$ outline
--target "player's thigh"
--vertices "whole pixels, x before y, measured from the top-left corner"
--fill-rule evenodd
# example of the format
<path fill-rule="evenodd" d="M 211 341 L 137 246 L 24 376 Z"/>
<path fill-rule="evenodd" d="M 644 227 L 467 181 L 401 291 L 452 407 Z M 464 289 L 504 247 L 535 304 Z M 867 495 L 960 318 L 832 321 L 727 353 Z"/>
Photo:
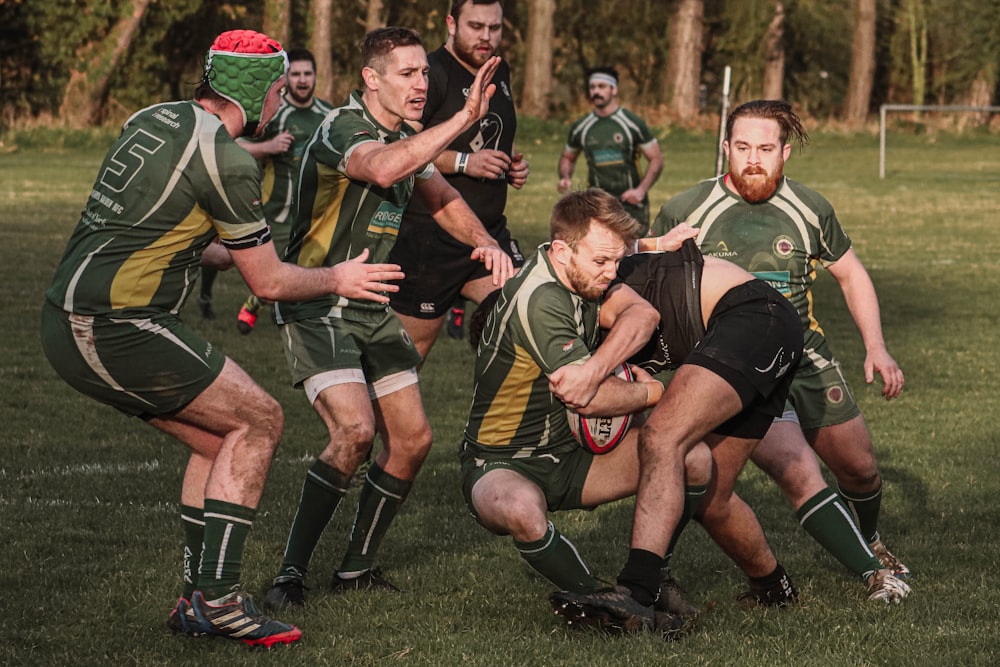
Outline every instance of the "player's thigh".
<path fill-rule="evenodd" d="M 615 500 L 634 495 L 638 487 L 639 469 L 638 440 L 640 428 L 632 428 L 625 436 L 622 442 L 608 453 L 594 456 L 582 491 L 581 503 L 585 506 L 595 506 Z"/>
<path fill-rule="evenodd" d="M 424 409 L 415 372 L 409 371 L 400 380 L 406 384 L 390 392 L 377 396 L 375 400 L 375 410 L 380 432 L 383 436 L 384 444 L 390 451 L 397 450 L 426 453 L 431 443 L 431 428 Z M 390 376 L 382 381 L 392 380 L 394 376 Z M 380 383 L 375 383 L 377 392 Z"/>
<path fill-rule="evenodd" d="M 849 482 L 864 487 L 877 481 L 878 468 L 870 434 L 862 415 L 858 415 L 845 422 L 811 431 L 807 435 L 817 455 L 822 459 L 841 482 Z"/>
<path fill-rule="evenodd" d="M 85 395 L 112 406 L 128 414 L 145 418 L 174 413 L 190 403 L 217 380 L 227 359 L 219 350 L 186 327 L 175 315 L 161 314 L 130 318 L 98 318 L 69 314 L 47 304 L 43 310 L 41 337 L 44 350 L 54 368 L 66 382 Z"/>
<path fill-rule="evenodd" d="M 233 359 L 226 359 L 222 370 L 213 383 L 177 413 L 152 420 L 153 425 L 174 435 L 202 453 L 197 441 L 192 441 L 200 432 L 222 438 L 231 433 L 239 432 L 265 442 L 278 444 L 283 428 L 283 414 L 277 401 L 261 387 Z M 176 430 L 171 426 L 180 428 L 191 427 L 192 431 Z"/>

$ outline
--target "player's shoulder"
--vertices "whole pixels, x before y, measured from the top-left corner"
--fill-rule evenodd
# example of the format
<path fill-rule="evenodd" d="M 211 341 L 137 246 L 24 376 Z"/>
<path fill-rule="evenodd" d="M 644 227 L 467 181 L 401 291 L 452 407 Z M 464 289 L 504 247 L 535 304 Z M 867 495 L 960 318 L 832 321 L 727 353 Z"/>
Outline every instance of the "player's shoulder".
<path fill-rule="evenodd" d="M 590 111 L 573 121 L 570 127 L 570 134 L 578 133 L 586 126 L 590 125 L 598 119 L 597 115 L 592 111 Z"/>
<path fill-rule="evenodd" d="M 787 197 L 791 194 L 797 199 L 805 203 L 812 211 L 821 216 L 834 214 L 834 209 L 832 203 L 823 195 L 817 191 L 805 185 L 786 176 L 781 189 L 778 194 Z"/>
<path fill-rule="evenodd" d="M 314 113 L 325 116 L 327 114 L 335 108 L 334 104 L 326 100 L 316 97 L 314 97 L 310 106 L 310 110 Z"/>
<path fill-rule="evenodd" d="M 661 208 L 661 214 L 670 214 L 680 220 L 685 219 L 689 213 L 702 204 L 715 193 L 724 193 L 718 178 L 713 177 L 699 182 L 687 189 L 671 197 Z"/>
<path fill-rule="evenodd" d="M 644 125 L 646 124 L 644 120 L 637 113 L 623 106 L 618 108 L 618 112 L 626 117 L 633 122 Z"/>

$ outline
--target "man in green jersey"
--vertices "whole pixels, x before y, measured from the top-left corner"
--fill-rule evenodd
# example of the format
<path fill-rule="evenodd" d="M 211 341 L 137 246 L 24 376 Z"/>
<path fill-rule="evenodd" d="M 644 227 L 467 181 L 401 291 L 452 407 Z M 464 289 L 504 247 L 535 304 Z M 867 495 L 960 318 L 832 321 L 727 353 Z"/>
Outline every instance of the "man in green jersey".
<path fill-rule="evenodd" d="M 612 374 L 616 366 L 647 343 L 659 319 L 658 313 L 627 284 L 608 289 L 639 225 L 612 195 L 596 188 L 564 195 L 552 210 L 550 242 L 541 245 L 517 276 L 487 298 L 473 316 L 470 332 L 478 347 L 472 405 L 459 454 L 463 473 L 463 493 L 475 519 L 494 534 L 511 536 L 515 548 L 531 567 L 562 590 L 588 593 L 601 587 L 572 544 L 548 518 L 548 512 L 593 507 L 634 494 L 640 470 L 637 452 L 638 426 L 633 427 L 615 449 L 599 456 L 581 447 L 572 435 L 566 416 L 567 404 L 583 415 L 618 415 L 639 412 L 656 403 L 664 388 L 641 369 L 637 371 L 637 382 L 625 382 Z M 691 454 L 688 482 L 704 491 L 711 475 L 709 452 L 703 447 Z M 676 629 L 677 611 L 663 604 L 661 626 Z M 602 327 L 608 333 L 598 347 Z"/>
<path fill-rule="evenodd" d="M 184 325 L 178 315 L 197 278 L 200 261 L 235 265 L 255 293 L 269 299 L 307 299 L 330 293 L 387 302 L 388 282 L 402 277 L 396 266 L 365 263 L 366 251 L 355 260 L 311 270 L 279 261 L 261 207 L 259 165 L 233 138 L 257 134 L 278 109 L 287 63 L 281 44 L 255 31 L 233 30 L 218 36 L 207 54 L 203 80 L 192 101 L 155 104 L 132 115 L 108 153 L 46 296 L 40 331 L 44 351 L 55 369 L 74 388 L 179 439 L 192 450 L 181 490 L 181 516 L 184 529 L 184 592 L 166 622 L 172 631 L 185 634 L 216 634 L 259 646 L 293 642 L 302 635 L 298 628 L 263 616 L 240 588 L 242 554 L 284 425 L 280 406 L 233 361 Z"/>
<path fill-rule="evenodd" d="M 837 477 L 839 492 L 875 556 L 898 577 L 908 577 L 909 569 L 886 548 L 878 533 L 882 482 L 868 429 L 840 368 L 812 311 L 813 295 L 811 289 L 817 263 L 823 265 L 839 284 L 867 351 L 863 366 L 866 382 L 872 383 L 876 372 L 882 376 L 884 398 L 897 398 L 905 385 L 902 371 L 887 350 L 881 327 L 878 299 L 870 277 L 854 251 L 829 202 L 818 193 L 784 176 L 783 167 L 791 152 L 791 137 L 804 144 L 808 138 L 798 118 L 787 103 L 774 100 L 756 100 L 737 107 L 727 119 L 724 148 L 730 164 L 728 174 L 701 183 L 665 203 L 652 226 L 651 234 L 660 234 L 683 221 L 699 229 L 698 243 L 705 254 L 725 258 L 747 269 L 782 292 L 798 310 L 805 338 L 805 354 L 792 385 L 785 415 L 776 420 L 751 459 L 777 481 L 792 503 L 803 526 L 825 545 L 832 538 L 819 536 L 822 525 L 810 526 L 810 518 L 827 491 L 809 445 Z"/>
<path fill-rule="evenodd" d="M 262 164 L 265 173 L 262 185 L 265 217 L 271 227 L 272 237 L 280 255 L 284 252 L 289 240 L 292 214 L 296 203 L 299 171 L 306 142 L 334 105 L 314 96 L 316 81 L 316 68 L 314 55 L 306 49 L 292 49 L 288 51 L 289 65 L 286 90 L 281 107 L 275 117 L 266 127 L 263 135 L 258 139 L 240 141 L 241 145 Z M 237 329 L 242 334 L 249 334 L 254 330 L 261 303 L 252 293 L 244 303 L 237 316 Z"/>
<path fill-rule="evenodd" d="M 653 136 L 645 122 L 634 113 L 622 107 L 618 100 L 618 73 L 612 66 L 592 69 L 588 78 L 588 98 L 594 105 L 594 110 L 574 123 L 559 162 L 559 192 L 567 192 L 572 186 L 572 176 L 577 159 L 581 151 L 585 154 L 588 167 L 588 186 L 602 188 L 620 199 L 627 212 L 640 222 L 642 235 L 647 229 L 650 221 L 648 193 L 659 177 L 665 163 L 657 139 Z M 645 174 L 640 174 L 639 165 L 640 153 L 648 162 Z"/>
<path fill-rule="evenodd" d="M 304 581 L 314 548 L 378 432 L 383 446 L 367 471 L 348 548 L 329 585 L 334 592 L 375 587 L 395 589 L 373 566 L 379 545 L 410 490 L 431 444 L 431 429 L 421 403 L 416 368 L 421 358 L 398 318 L 381 300 L 335 298 L 276 302 L 275 311 L 294 384 L 301 387 L 326 426 L 329 438 L 307 473 L 281 567 L 264 600 L 272 607 L 304 604 Z M 489 83 L 501 60 L 491 57 L 477 73 L 464 105 L 448 120 L 416 134 L 408 123 L 420 119 L 428 88 L 428 60 L 418 33 L 406 28 L 390 27 L 370 31 L 362 45 L 363 87 L 330 113 L 310 141 L 303 156 L 298 207 L 285 260 L 303 266 L 331 265 L 366 248 L 374 261 L 383 261 L 395 242 L 404 209 L 414 193 L 422 198 L 438 224 L 470 248 L 469 258 L 483 262 L 498 287 L 514 272 L 511 261 L 458 194 L 433 166 L 434 157 L 487 113 L 496 86 Z"/>

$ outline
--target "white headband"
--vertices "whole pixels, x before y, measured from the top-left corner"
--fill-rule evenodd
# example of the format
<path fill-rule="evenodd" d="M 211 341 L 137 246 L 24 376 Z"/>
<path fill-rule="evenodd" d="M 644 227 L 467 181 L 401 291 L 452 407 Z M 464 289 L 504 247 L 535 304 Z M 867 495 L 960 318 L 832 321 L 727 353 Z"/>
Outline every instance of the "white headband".
<path fill-rule="evenodd" d="M 590 84 L 597 82 L 601 82 L 606 83 L 617 88 L 617 79 L 609 74 L 600 72 L 596 72 L 591 75 L 588 82 Z"/>

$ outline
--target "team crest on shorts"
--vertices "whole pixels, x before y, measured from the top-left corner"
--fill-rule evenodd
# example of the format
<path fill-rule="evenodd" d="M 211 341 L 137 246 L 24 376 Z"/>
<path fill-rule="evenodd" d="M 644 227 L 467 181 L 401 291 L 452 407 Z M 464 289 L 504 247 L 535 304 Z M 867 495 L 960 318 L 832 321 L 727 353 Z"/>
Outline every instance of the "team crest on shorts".
<path fill-rule="evenodd" d="M 826 391 L 826 399 L 829 404 L 838 405 L 843 402 L 845 393 L 843 388 L 839 386 L 828 387 Z"/>
<path fill-rule="evenodd" d="M 781 235 L 775 239 L 772 247 L 775 255 L 784 259 L 791 257 L 795 249 L 794 243 L 791 238 L 785 235 Z"/>

